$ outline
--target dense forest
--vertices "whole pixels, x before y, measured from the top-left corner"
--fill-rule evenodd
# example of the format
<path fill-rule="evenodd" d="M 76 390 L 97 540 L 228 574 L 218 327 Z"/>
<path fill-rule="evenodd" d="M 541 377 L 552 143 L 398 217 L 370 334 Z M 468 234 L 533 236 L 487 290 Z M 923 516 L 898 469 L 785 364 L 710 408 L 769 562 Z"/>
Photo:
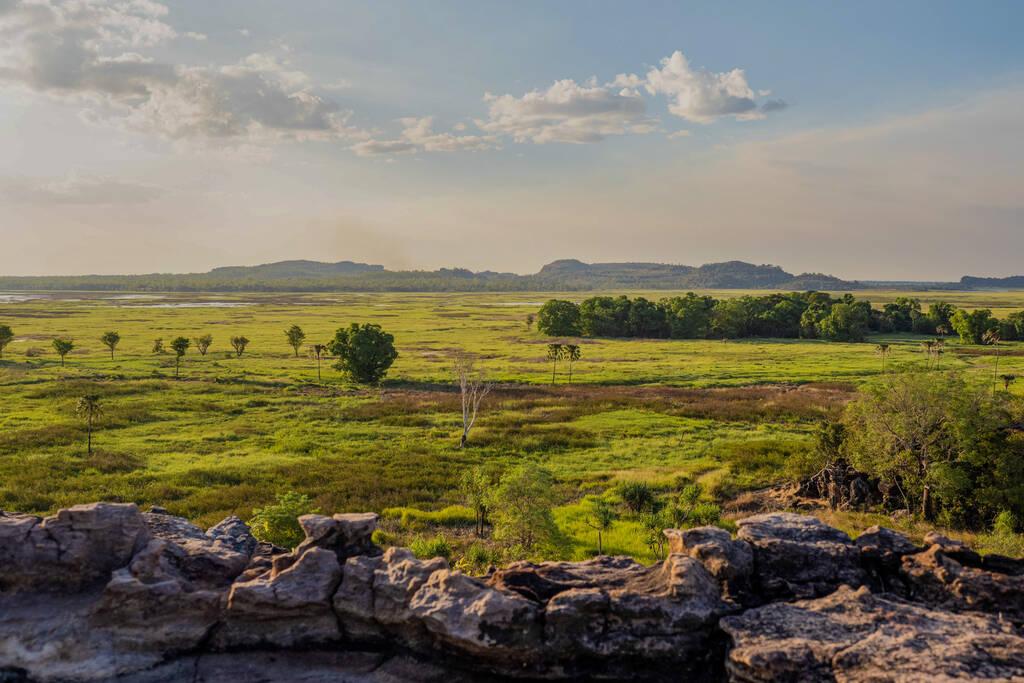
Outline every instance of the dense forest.
<path fill-rule="evenodd" d="M 766 337 L 771 338 L 817 338 L 835 341 L 859 342 L 872 332 L 902 332 L 943 336 L 956 332 L 965 343 L 989 343 L 993 340 L 1024 340 L 1024 312 L 1011 313 L 1004 321 L 994 318 L 988 309 L 980 309 L 969 312 L 942 302 L 933 303 L 924 312 L 919 300 L 903 296 L 876 309 L 868 301 L 847 294 L 837 298 L 823 292 L 809 291 L 721 299 L 691 293 L 654 302 L 642 297 L 637 298 L 602 296 L 589 298 L 578 304 L 567 300 L 553 299 L 544 304 L 537 316 L 537 326 L 541 332 L 554 336 L 663 338 L 685 339 Z"/>

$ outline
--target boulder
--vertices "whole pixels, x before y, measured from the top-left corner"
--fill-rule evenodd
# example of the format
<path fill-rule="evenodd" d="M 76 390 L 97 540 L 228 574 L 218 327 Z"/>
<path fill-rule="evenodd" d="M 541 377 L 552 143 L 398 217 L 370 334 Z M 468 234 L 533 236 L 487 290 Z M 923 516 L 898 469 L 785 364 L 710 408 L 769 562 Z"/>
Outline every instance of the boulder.
<path fill-rule="evenodd" d="M 284 569 L 275 568 L 266 575 L 244 582 L 236 582 L 231 589 L 222 623 L 214 637 L 215 647 L 222 648 L 264 646 L 287 647 L 305 647 L 338 640 L 340 636 L 337 620 L 332 609 L 331 601 L 341 579 L 341 569 L 333 552 L 317 547 L 309 549 Z"/>
<path fill-rule="evenodd" d="M 435 572 L 450 569 L 445 558 L 418 560 L 410 550 L 403 548 L 390 548 L 381 556 L 359 556 L 350 558 L 344 563 L 342 580 L 333 600 L 334 607 L 346 635 L 353 640 L 365 642 L 379 640 L 387 634 L 401 639 L 412 647 L 420 646 L 426 639 L 426 630 L 413 614 L 409 606 L 413 596 Z"/>
<path fill-rule="evenodd" d="M 749 594 L 750 582 L 753 572 L 753 551 L 747 542 L 733 539 L 727 531 L 718 527 L 708 526 L 684 530 L 666 529 L 664 533 L 668 540 L 670 552 L 684 554 L 700 562 L 714 579 L 722 586 L 724 594 L 731 599 L 740 599 Z"/>
<path fill-rule="evenodd" d="M 936 543 L 924 552 L 906 556 L 902 559 L 901 574 L 908 585 L 910 598 L 933 606 L 954 611 L 974 611 L 1000 616 L 1020 626 L 1024 626 L 1024 575 L 1003 573 L 986 569 L 984 561 L 978 557 L 977 566 L 967 566 L 946 551 L 947 546 Z M 976 554 L 963 548 L 954 548 L 952 552 L 962 560 Z"/>
<path fill-rule="evenodd" d="M 754 591 L 762 601 L 784 599 L 817 597 L 829 594 L 841 585 L 858 586 L 865 582 L 866 575 L 860 564 L 860 550 L 844 532 L 831 527 L 812 517 L 788 513 L 770 513 L 739 520 L 737 538 L 751 544 L 754 556 Z"/>
<path fill-rule="evenodd" d="M 420 621 L 441 647 L 481 666 L 506 673 L 528 670 L 535 665 L 541 653 L 542 638 L 541 611 L 536 603 L 515 593 L 490 586 L 459 571 L 440 570 L 431 573 L 425 584 L 416 591 L 409 602 L 409 611 L 413 618 Z"/>
<path fill-rule="evenodd" d="M 1024 640 L 1007 624 L 989 616 L 950 613 L 870 594 L 866 587 L 855 590 L 844 586 L 830 596 L 814 600 L 772 604 L 722 619 L 721 626 L 733 642 L 725 665 L 731 682 L 840 680 L 845 681 L 1019 680 L 1024 677 Z"/>
<path fill-rule="evenodd" d="M 347 558 L 362 555 L 378 555 L 382 552 L 372 541 L 372 533 L 376 528 L 379 517 L 374 513 L 361 513 L 357 514 L 336 514 L 332 517 L 317 515 L 305 515 L 297 518 L 307 537 L 296 549 L 295 557 L 300 556 L 309 549 L 316 547 L 326 549 L 335 553 L 339 563 L 343 563 Z"/>
<path fill-rule="evenodd" d="M 892 592 L 902 595 L 906 594 L 907 588 L 900 573 L 900 566 L 903 557 L 923 550 L 904 535 L 890 529 L 876 525 L 869 528 L 856 539 L 855 543 L 860 550 L 862 564 L 869 575 L 870 586 L 882 592 Z"/>
<path fill-rule="evenodd" d="M 93 503 L 60 510 L 56 515 L 44 519 L 27 515 L 0 515 L 0 591 L 39 590 L 74 592 L 105 583 L 114 570 L 127 565 L 135 553 L 149 543 L 150 533 L 142 515 L 134 504 Z"/>

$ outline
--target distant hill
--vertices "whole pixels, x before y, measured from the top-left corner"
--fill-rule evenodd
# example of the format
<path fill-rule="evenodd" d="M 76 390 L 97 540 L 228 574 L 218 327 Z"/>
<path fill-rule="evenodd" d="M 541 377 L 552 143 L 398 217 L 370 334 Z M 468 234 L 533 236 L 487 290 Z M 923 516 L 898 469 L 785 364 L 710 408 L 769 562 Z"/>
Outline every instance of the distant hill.
<path fill-rule="evenodd" d="M 960 285 L 965 288 L 972 289 L 1024 289 L 1024 275 L 999 278 L 991 278 L 967 276 L 962 277 L 960 281 Z"/>
<path fill-rule="evenodd" d="M 575 259 L 561 259 L 544 265 L 537 273 L 525 275 L 487 271 L 476 272 L 463 268 L 443 268 L 432 271 L 392 271 L 378 265 L 350 261 L 324 262 L 308 260 L 292 260 L 249 266 L 217 267 L 206 273 L 169 274 L 14 277 L 0 276 L 0 290 L 35 290 L 272 292 L 393 291 L 405 292 L 484 291 L 550 291 L 727 289 L 750 290 L 829 290 L 834 291 L 892 286 L 892 283 L 848 281 L 824 273 L 805 273 L 794 275 L 775 265 L 730 261 L 695 266 L 676 264 L 636 262 L 589 263 Z M 919 287 L 923 289 L 1024 289 L 1024 276 L 1005 278 L 967 277 L 957 282 L 902 283 L 906 287 Z"/>
<path fill-rule="evenodd" d="M 232 266 L 215 268 L 207 273 L 212 277 L 234 278 L 249 277 L 272 279 L 328 276 L 342 274 L 353 274 L 384 271 L 384 267 L 380 265 L 373 265 L 348 261 L 329 263 L 306 260 L 291 260 L 253 266 Z"/>

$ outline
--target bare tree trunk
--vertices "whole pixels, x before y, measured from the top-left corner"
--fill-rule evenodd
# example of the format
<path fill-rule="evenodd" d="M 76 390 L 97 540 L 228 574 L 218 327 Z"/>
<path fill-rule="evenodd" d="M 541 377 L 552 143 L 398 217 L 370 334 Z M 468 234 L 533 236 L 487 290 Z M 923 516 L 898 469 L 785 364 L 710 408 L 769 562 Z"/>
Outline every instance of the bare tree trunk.
<path fill-rule="evenodd" d="M 88 455 L 92 456 L 92 420 L 91 415 L 87 423 L 87 447 Z"/>

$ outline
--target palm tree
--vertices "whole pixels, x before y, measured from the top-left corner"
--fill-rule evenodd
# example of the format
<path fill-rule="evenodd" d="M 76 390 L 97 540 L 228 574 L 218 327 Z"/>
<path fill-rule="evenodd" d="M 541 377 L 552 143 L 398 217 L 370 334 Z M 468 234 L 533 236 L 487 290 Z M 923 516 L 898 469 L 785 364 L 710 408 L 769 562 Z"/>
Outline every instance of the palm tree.
<path fill-rule="evenodd" d="M 890 345 L 887 343 L 878 343 L 875 348 L 875 352 L 881 357 L 882 361 L 882 372 L 885 373 L 885 366 L 886 358 L 890 352 Z"/>
<path fill-rule="evenodd" d="M 564 345 L 564 356 L 568 363 L 568 380 L 571 385 L 572 379 L 572 364 L 581 359 L 581 350 L 579 345 L 572 344 Z"/>
<path fill-rule="evenodd" d="M 993 346 L 995 353 L 995 360 L 993 374 L 993 393 L 995 393 L 996 387 L 996 380 L 998 376 L 999 350 L 998 344 L 1001 340 L 1000 333 L 996 330 L 988 330 L 983 334 L 982 341 L 986 344 Z"/>
<path fill-rule="evenodd" d="M 87 425 L 88 443 L 88 454 L 92 456 L 92 435 L 94 423 L 102 416 L 102 408 L 99 395 L 85 395 L 79 399 L 76 408 L 77 415 L 85 420 Z"/>
<path fill-rule="evenodd" d="M 556 376 L 557 362 L 563 358 L 564 354 L 564 350 L 563 345 L 557 343 L 547 344 L 547 359 L 553 362 L 552 379 L 551 384 L 555 385 Z"/>
<path fill-rule="evenodd" d="M 935 340 L 927 340 L 922 342 L 921 343 L 921 347 L 926 356 L 927 362 L 928 367 L 930 367 L 931 360 L 934 348 L 935 348 Z"/>
<path fill-rule="evenodd" d="M 310 355 L 314 357 L 317 362 L 318 382 L 322 382 L 321 375 L 321 360 L 328 350 L 328 346 L 324 344 L 314 344 L 309 347 Z"/>

